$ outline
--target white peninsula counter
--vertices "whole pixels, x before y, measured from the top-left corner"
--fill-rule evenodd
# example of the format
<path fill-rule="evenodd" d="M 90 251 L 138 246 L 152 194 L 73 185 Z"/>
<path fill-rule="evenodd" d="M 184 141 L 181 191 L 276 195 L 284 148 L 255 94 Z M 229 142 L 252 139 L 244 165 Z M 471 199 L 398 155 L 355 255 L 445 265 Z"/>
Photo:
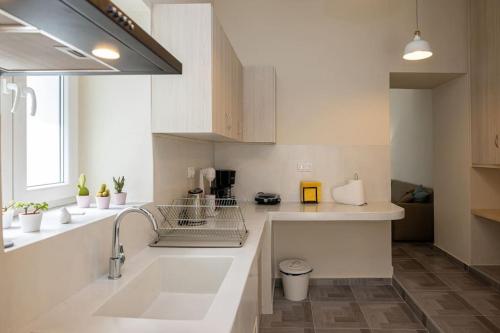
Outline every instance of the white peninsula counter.
<path fill-rule="evenodd" d="M 306 259 L 313 267 L 314 271 L 310 275 L 314 278 L 391 278 L 393 273 L 391 254 L 391 221 L 402 219 L 404 215 L 404 209 L 389 202 L 373 202 L 363 206 L 353 206 L 330 203 L 323 203 L 315 205 L 306 205 L 298 203 L 285 203 L 275 206 L 261 206 L 247 207 L 246 212 L 247 221 L 254 214 L 265 213 L 266 217 L 262 245 L 262 313 L 272 313 L 273 291 L 273 278 L 280 276 L 277 270 L 279 261 L 288 258 L 294 257 Z"/>

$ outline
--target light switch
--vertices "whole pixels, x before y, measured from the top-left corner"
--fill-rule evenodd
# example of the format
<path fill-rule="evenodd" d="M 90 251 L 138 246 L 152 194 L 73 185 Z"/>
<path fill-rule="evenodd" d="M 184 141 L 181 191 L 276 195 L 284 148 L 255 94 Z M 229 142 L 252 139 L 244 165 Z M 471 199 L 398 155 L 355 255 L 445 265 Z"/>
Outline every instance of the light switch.
<path fill-rule="evenodd" d="M 302 161 L 297 163 L 297 171 L 300 172 L 312 172 L 313 165 L 312 162 L 304 161 Z"/>

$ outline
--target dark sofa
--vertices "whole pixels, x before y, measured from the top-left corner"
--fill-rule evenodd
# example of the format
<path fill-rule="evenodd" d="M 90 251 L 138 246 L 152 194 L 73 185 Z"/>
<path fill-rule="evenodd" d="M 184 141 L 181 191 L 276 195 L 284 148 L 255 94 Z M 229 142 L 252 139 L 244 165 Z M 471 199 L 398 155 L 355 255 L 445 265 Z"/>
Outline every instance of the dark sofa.
<path fill-rule="evenodd" d="M 433 242 L 434 238 L 434 215 L 433 194 L 430 195 L 427 202 L 423 203 L 415 202 L 402 202 L 400 201 L 406 193 L 413 190 L 418 185 L 396 180 L 391 180 L 391 201 L 395 204 L 405 209 L 405 219 L 392 221 L 392 241 L 408 241 Z M 425 189 L 432 193 L 432 189 L 427 188 Z"/>

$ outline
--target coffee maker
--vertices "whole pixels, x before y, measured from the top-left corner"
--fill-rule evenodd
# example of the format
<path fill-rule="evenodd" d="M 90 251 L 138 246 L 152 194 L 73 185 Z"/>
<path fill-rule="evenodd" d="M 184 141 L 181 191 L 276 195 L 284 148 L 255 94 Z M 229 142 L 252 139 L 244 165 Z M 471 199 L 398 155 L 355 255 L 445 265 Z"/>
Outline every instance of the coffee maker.
<path fill-rule="evenodd" d="M 234 199 L 234 196 L 232 194 L 232 187 L 235 183 L 236 171 L 234 170 L 216 170 L 216 176 L 214 181 L 212 182 L 211 193 L 215 195 L 217 199 Z"/>

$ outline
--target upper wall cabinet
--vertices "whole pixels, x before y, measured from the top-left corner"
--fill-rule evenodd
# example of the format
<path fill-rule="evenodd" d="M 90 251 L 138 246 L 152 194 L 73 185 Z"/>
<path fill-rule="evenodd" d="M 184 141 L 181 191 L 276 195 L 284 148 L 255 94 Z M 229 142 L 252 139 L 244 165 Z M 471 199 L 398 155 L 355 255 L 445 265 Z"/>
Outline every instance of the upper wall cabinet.
<path fill-rule="evenodd" d="M 276 99 L 275 95 L 276 87 L 276 75 L 275 68 L 270 66 L 250 66 L 244 68 L 243 79 L 244 94 L 243 101 L 243 138 L 245 142 L 260 143 L 275 143 L 276 139 Z"/>
<path fill-rule="evenodd" d="M 152 133 L 166 133 L 189 137 L 217 140 L 241 141 L 243 137 L 243 68 L 225 33 L 216 18 L 211 4 L 160 4 L 154 6 L 152 18 L 152 35 L 183 63 L 183 74 L 179 76 L 152 76 Z"/>
<path fill-rule="evenodd" d="M 471 6 L 470 16 L 471 20 L 470 70 L 471 88 L 471 113 L 472 159 L 474 165 L 479 166 L 500 167 L 500 49 L 500 0 L 475 0 L 470 2 Z"/>

